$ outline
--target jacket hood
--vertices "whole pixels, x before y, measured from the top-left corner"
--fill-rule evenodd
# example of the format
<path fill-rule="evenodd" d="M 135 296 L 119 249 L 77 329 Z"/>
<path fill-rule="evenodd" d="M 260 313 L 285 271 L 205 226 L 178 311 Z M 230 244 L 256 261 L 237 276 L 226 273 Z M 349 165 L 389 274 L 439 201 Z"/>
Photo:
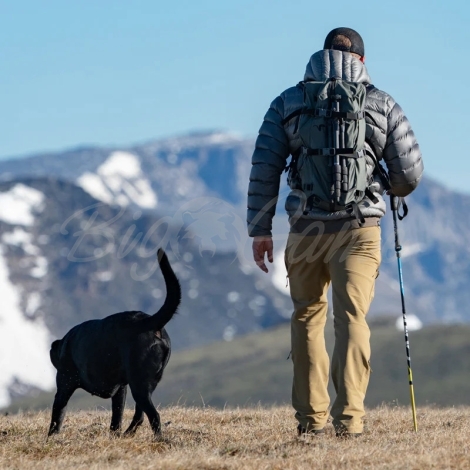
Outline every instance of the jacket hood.
<path fill-rule="evenodd" d="M 312 55 L 306 69 L 304 81 L 324 81 L 331 78 L 337 78 L 350 81 L 367 84 L 371 83 L 371 80 L 364 64 L 350 53 L 337 50 L 328 49 L 319 51 Z"/>

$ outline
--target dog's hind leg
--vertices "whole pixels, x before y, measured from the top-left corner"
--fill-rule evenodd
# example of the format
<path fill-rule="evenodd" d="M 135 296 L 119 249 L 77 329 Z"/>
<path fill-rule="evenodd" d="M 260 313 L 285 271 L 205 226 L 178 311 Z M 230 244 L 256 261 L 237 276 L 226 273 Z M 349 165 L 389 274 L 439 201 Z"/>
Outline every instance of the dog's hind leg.
<path fill-rule="evenodd" d="M 77 387 L 74 383 L 70 383 L 70 380 L 66 377 L 62 377 L 58 376 L 57 379 L 57 393 L 56 393 L 53 405 L 51 422 L 48 434 L 50 436 L 59 432 L 60 431 L 65 414 L 67 403 Z"/>
<path fill-rule="evenodd" d="M 125 436 L 133 436 L 135 433 L 138 427 L 139 427 L 143 424 L 144 418 L 144 413 L 142 409 L 142 407 L 141 409 L 137 403 L 135 407 L 135 412 L 131 423 L 128 428 L 124 433 Z"/>
<path fill-rule="evenodd" d="M 141 387 L 137 386 L 136 388 L 131 382 L 130 386 L 133 397 L 136 403 L 143 411 L 147 416 L 149 420 L 150 424 L 155 435 L 157 438 L 161 433 L 161 429 L 160 416 L 152 402 L 151 397 L 151 393 L 147 390 L 141 390 Z"/>
<path fill-rule="evenodd" d="M 112 417 L 111 421 L 110 430 L 113 434 L 119 435 L 121 430 L 123 414 L 125 406 L 127 391 L 127 385 L 125 385 L 120 387 L 117 391 L 112 397 Z"/>

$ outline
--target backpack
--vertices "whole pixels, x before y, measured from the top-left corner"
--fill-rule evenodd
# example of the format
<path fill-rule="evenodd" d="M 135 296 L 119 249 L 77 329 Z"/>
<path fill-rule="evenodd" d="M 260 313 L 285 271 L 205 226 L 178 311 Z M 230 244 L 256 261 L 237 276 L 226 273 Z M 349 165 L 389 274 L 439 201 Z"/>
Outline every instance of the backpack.
<path fill-rule="evenodd" d="M 357 205 L 367 196 L 377 200 L 368 188 L 370 182 L 367 172 L 365 146 L 366 125 L 364 108 L 366 100 L 367 90 L 364 84 L 334 78 L 323 82 L 312 81 L 302 82 L 298 85 L 303 91 L 303 107 L 287 116 L 282 122 L 283 125 L 295 117 L 297 118 L 294 129 L 294 135 L 301 139 L 302 145 L 292 157 L 290 165 L 285 170 L 289 170 L 288 181 L 289 185 L 299 197 L 299 190 L 304 193 L 301 198 L 307 201 L 303 210 L 319 208 L 329 212 L 345 210 L 354 215 L 361 224 L 365 221 Z"/>

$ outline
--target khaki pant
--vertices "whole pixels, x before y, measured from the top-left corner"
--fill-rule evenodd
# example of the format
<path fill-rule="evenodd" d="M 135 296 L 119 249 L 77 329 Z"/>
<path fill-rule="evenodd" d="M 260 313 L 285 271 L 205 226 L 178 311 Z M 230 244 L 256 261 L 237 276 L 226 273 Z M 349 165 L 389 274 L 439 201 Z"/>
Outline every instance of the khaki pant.
<path fill-rule="evenodd" d="M 323 429 L 327 421 L 330 401 L 327 389 L 329 377 L 329 358 L 325 347 L 324 328 L 327 317 L 327 291 L 331 281 L 332 285 L 335 341 L 331 367 L 333 382 L 337 395 L 330 411 L 336 430 L 359 434 L 363 431 L 364 401 L 370 373 L 370 331 L 366 322 L 366 316 L 374 295 L 374 287 L 381 259 L 380 248 L 380 227 L 367 227 L 330 234 L 309 236 L 293 233 L 289 235 L 285 254 L 285 258 L 294 310 L 291 323 L 292 358 L 294 369 L 292 400 L 297 419 L 302 427 L 315 430 Z"/>

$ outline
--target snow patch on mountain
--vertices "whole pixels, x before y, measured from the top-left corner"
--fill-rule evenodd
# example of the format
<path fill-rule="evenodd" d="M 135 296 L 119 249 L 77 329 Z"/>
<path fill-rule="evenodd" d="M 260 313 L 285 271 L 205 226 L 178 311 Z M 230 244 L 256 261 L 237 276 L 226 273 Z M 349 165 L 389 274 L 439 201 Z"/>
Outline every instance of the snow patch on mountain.
<path fill-rule="evenodd" d="M 240 142 L 243 139 L 238 134 L 231 132 L 215 132 L 207 136 L 207 144 L 231 144 Z"/>
<path fill-rule="evenodd" d="M 87 192 L 92 196 L 97 199 L 108 204 L 113 204 L 114 197 L 105 184 L 100 176 L 93 173 L 87 172 L 80 176 L 77 180 L 78 185 L 80 186 Z"/>
<path fill-rule="evenodd" d="M 37 279 L 42 278 L 47 274 L 48 270 L 48 262 L 46 258 L 41 256 L 35 259 L 35 266 L 31 267 L 30 274 L 32 277 L 39 278 Z"/>
<path fill-rule="evenodd" d="M 408 331 L 417 331 L 421 329 L 422 329 L 423 325 L 422 321 L 415 315 L 411 314 L 407 314 L 406 317 L 406 322 Z M 399 316 L 396 320 L 395 326 L 397 330 L 402 331 L 404 331 L 404 327 L 403 316 Z"/>
<path fill-rule="evenodd" d="M 110 204 L 114 203 L 124 207 L 134 204 L 146 209 L 152 209 L 156 208 L 158 200 L 149 180 L 144 176 L 139 158 L 135 155 L 131 153 L 122 151 L 114 151 L 103 164 L 99 166 L 95 173 L 86 172 L 80 176 L 77 180 L 78 185 L 91 195 L 97 199 Z"/>
<path fill-rule="evenodd" d="M 17 224 L 25 226 L 32 226 L 34 223 L 34 213 L 43 211 L 44 194 L 37 190 L 19 183 L 10 188 L 10 190 L 0 194 L 0 220 L 12 225 Z"/>
<path fill-rule="evenodd" d="M 111 271 L 102 271 L 94 273 L 93 278 L 94 279 L 100 282 L 109 282 L 113 280 L 114 278 L 114 273 Z"/>
<path fill-rule="evenodd" d="M 35 255 L 38 254 L 38 248 L 32 244 L 32 235 L 21 228 L 15 227 L 14 231 L 3 234 L 2 239 L 6 244 L 22 247 L 26 253 Z"/>
<path fill-rule="evenodd" d="M 231 146 L 239 144 L 247 140 L 235 132 L 217 131 L 209 132 L 195 133 L 184 136 L 169 137 L 167 138 L 145 144 L 146 149 L 150 152 L 154 153 L 160 151 L 170 152 L 170 154 L 177 154 L 184 150 L 201 147 L 227 145 Z"/>
<path fill-rule="evenodd" d="M 9 387 L 17 381 L 43 389 L 49 389 L 54 386 L 55 378 L 54 370 L 49 360 L 50 334 L 42 319 L 28 320 L 21 311 L 21 290 L 10 282 L 7 261 L 4 255 L 4 247 L 0 244 L 0 295 L 2 299 L 2 306 L 0 313 L 0 407 L 7 406 L 10 402 Z M 29 311 L 35 310 L 41 300 L 36 296 L 27 302 Z"/>
<path fill-rule="evenodd" d="M 42 299 L 40 293 L 36 292 L 32 292 L 27 295 L 27 296 L 25 312 L 27 316 L 32 317 L 37 311 L 41 305 L 42 303 Z"/>
<path fill-rule="evenodd" d="M 273 272 L 272 281 L 275 288 L 282 293 L 286 295 L 290 295 L 289 289 L 287 281 L 287 271 L 285 266 L 284 257 L 284 250 L 280 250 L 274 254 L 273 265 Z M 268 268 L 269 270 L 269 263 Z"/>
<path fill-rule="evenodd" d="M 30 269 L 29 274 L 33 277 L 38 278 L 42 278 L 48 273 L 48 261 L 42 254 L 40 248 L 33 244 L 33 236 L 20 227 L 16 227 L 12 232 L 3 233 L 2 240 L 5 244 L 21 247 L 26 255 L 29 255 L 29 258 L 25 257 L 24 262 L 30 264 Z"/>
<path fill-rule="evenodd" d="M 405 246 L 403 246 L 401 252 L 401 257 L 403 258 L 411 256 L 421 252 L 425 251 L 425 245 L 421 243 L 415 243 Z"/>

